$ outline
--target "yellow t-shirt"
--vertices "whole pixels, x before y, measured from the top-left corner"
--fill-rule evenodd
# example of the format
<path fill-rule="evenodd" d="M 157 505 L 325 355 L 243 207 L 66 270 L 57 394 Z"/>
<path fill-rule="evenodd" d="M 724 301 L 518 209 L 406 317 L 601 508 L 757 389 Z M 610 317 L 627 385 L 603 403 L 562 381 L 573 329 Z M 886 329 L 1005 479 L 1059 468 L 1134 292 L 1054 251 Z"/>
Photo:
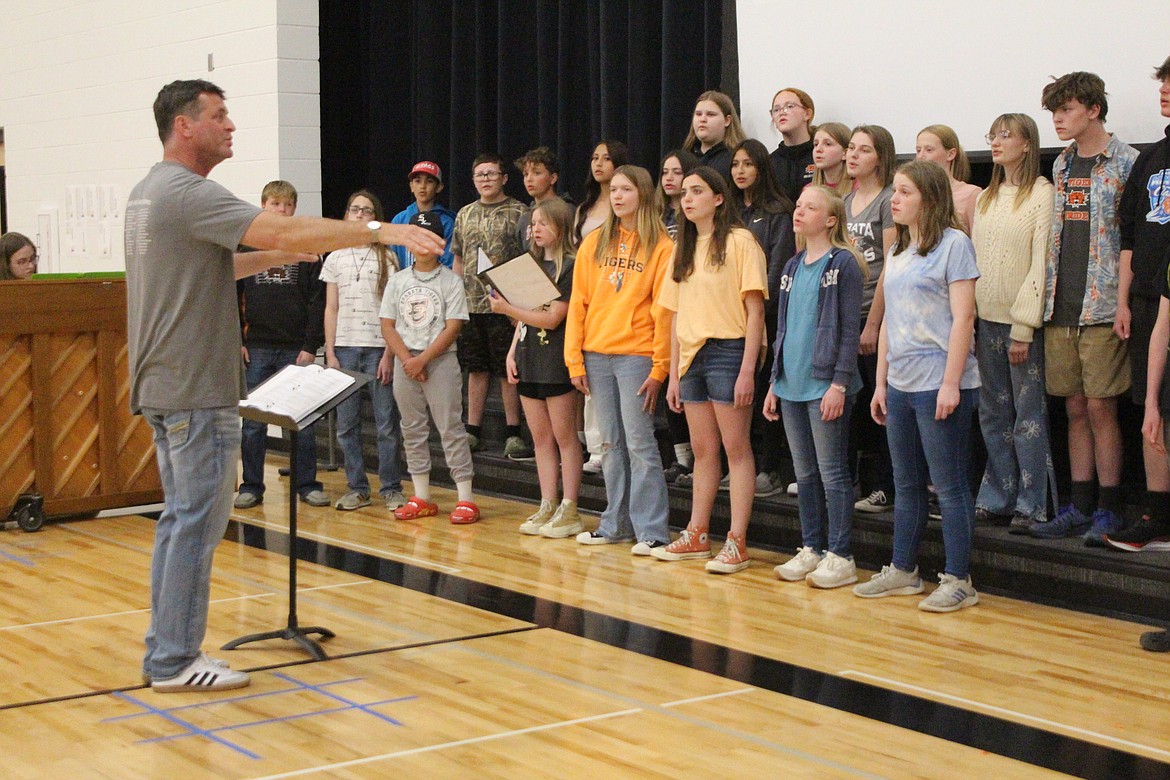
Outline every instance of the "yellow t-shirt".
<path fill-rule="evenodd" d="M 743 300 L 746 293 L 758 290 L 767 298 L 767 276 L 765 256 L 754 236 L 747 229 L 737 228 L 732 230 L 727 239 L 724 264 L 714 268 L 706 261 L 711 247 L 711 236 L 699 237 L 696 243 L 694 272 L 680 283 L 673 282 L 674 257 L 664 279 L 658 301 L 663 308 L 676 312 L 675 330 L 679 344 L 679 376 L 684 376 L 694 357 L 709 338 L 732 339 L 745 338 L 747 333 L 747 315 Z M 765 337 L 761 334 L 761 358 L 767 346 Z"/>

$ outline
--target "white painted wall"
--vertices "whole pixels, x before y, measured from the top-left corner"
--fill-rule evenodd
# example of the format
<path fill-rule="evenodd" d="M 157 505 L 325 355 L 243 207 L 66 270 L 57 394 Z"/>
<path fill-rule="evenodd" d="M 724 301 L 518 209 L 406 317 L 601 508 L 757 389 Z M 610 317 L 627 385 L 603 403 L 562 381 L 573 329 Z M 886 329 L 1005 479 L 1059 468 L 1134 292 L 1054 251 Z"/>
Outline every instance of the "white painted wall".
<path fill-rule="evenodd" d="M 120 207 L 132 187 L 162 154 L 150 107 L 160 87 L 176 78 L 205 78 L 226 90 L 230 113 L 237 126 L 233 158 L 216 167 L 211 176 L 243 198 L 257 202 L 264 183 L 277 177 L 291 181 L 299 190 L 299 214 L 320 214 L 320 119 L 317 0 L 4 0 L 0 12 L 5 44 L 0 47 L 0 127 L 4 127 L 9 229 L 58 241 L 57 265 L 41 271 L 121 270 L 124 266 Z M 79 205 L 90 203 L 92 215 Z"/>
<path fill-rule="evenodd" d="M 1040 107 L 1040 93 L 1051 77 L 1078 70 L 1094 71 L 1105 80 L 1110 103 L 1106 126 L 1124 141 L 1142 143 L 1159 140 L 1164 134 L 1153 71 L 1170 53 L 1170 2 L 1142 0 L 978 0 L 831 0 L 811 3 L 792 0 L 737 0 L 742 118 L 748 133 L 771 145 L 780 141 L 767 116 L 774 92 L 788 85 L 806 90 L 816 102 L 816 121 L 839 121 L 851 126 L 863 123 L 883 125 L 893 133 L 898 153 L 912 153 L 917 130 L 937 122 L 953 126 L 967 150 L 987 150 L 984 137 L 996 116 L 1009 112 L 1026 112 L 1038 122 L 1043 147 L 1063 147 L 1052 128 L 1051 115 Z"/>

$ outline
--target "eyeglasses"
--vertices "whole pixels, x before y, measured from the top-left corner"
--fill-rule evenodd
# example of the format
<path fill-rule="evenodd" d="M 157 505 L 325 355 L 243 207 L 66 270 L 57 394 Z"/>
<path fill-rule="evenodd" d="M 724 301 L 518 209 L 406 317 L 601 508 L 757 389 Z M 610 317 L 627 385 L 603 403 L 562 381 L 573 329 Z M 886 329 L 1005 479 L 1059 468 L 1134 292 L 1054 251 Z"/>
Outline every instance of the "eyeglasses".
<path fill-rule="evenodd" d="M 787 103 L 780 106 L 776 106 L 770 109 L 770 113 L 773 117 L 778 116 L 801 109 L 803 109 L 803 105 L 799 103 Z"/>
<path fill-rule="evenodd" d="M 356 215 L 375 216 L 375 210 L 370 207 L 355 205 L 350 205 L 347 210 L 347 214 L 358 216 Z"/>
<path fill-rule="evenodd" d="M 491 172 L 482 172 L 473 174 L 473 179 L 479 181 L 489 181 L 497 179 L 501 177 L 502 173 L 498 171 Z"/>
<path fill-rule="evenodd" d="M 30 257 L 23 259 L 12 259 L 12 264 L 19 266 L 36 266 L 39 259 L 39 255 L 35 254 Z"/>
<path fill-rule="evenodd" d="M 1005 140 L 1012 137 L 1012 131 L 1005 129 L 999 131 L 987 134 L 985 137 L 986 142 L 990 145 L 997 139 Z"/>

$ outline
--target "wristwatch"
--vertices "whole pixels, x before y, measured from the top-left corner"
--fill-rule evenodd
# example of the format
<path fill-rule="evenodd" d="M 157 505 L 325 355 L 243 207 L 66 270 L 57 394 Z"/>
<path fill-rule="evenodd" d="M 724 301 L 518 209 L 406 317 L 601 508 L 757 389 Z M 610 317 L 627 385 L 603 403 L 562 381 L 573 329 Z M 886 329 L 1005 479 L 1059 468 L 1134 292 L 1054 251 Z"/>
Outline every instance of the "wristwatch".
<path fill-rule="evenodd" d="M 367 223 L 367 227 L 371 234 L 372 243 L 380 243 L 379 237 L 379 233 L 382 223 L 376 220 L 373 220 Z"/>
<path fill-rule="evenodd" d="M 842 393 L 843 395 L 847 393 L 847 389 L 845 385 L 841 384 L 830 384 L 830 388 L 835 389 Z"/>

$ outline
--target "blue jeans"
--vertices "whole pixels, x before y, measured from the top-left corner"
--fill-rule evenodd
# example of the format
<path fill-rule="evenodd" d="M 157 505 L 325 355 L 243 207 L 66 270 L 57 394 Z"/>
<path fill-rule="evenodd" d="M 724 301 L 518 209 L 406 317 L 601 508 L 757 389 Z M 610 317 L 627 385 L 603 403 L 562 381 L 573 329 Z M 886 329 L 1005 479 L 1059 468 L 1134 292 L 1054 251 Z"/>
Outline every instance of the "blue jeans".
<path fill-rule="evenodd" d="M 820 401 L 796 402 L 781 399 L 781 411 L 796 476 L 803 545 L 819 552 L 826 550 L 845 558 L 851 558 L 851 524 L 854 505 L 852 480 L 848 460 L 849 433 L 852 409 L 856 395 L 846 396 L 842 415 L 831 421 L 822 420 Z"/>
<path fill-rule="evenodd" d="M 735 398 L 735 386 L 743 359 L 745 338 L 733 339 L 709 339 L 693 358 L 687 372 L 680 380 L 680 397 L 683 404 L 712 402 L 733 405 Z"/>
<path fill-rule="evenodd" d="M 241 455 L 243 466 L 243 480 L 239 492 L 263 496 L 265 490 L 264 479 L 264 464 L 267 441 L 267 424 L 257 421 L 245 419 L 242 426 Z M 246 383 L 249 391 L 285 367 L 295 364 L 300 349 L 285 349 L 254 347 L 248 349 L 249 361 L 246 366 Z M 298 433 L 297 470 L 293 483 L 296 492 L 302 496 L 311 491 L 323 489 L 322 483 L 317 480 L 316 444 L 312 426 Z"/>
<path fill-rule="evenodd" d="M 890 387 L 887 392 L 887 431 L 895 482 L 893 564 L 900 569 L 910 572 L 915 568 L 918 550 L 928 517 L 928 484 L 934 484 L 942 515 L 942 528 L 946 561 L 945 572 L 963 580 L 968 574 L 974 523 L 974 505 L 967 479 L 971 420 L 978 402 L 979 389 L 962 390 L 958 407 L 945 420 L 934 420 L 937 390 L 906 393 Z"/>
<path fill-rule="evenodd" d="M 1050 452 L 1046 401 L 1044 343 L 1043 332 L 1037 329 L 1025 363 L 1012 366 L 1008 359 L 1011 325 L 979 320 L 976 342 L 976 351 L 982 387 L 979 405 L 979 420 L 987 451 L 987 461 L 976 504 L 998 514 L 1020 514 L 1035 520 L 1043 520 L 1047 513 L 1047 496 L 1049 488 Z"/>
<path fill-rule="evenodd" d="M 391 384 L 383 385 L 376 377 L 378 364 L 384 352 L 382 347 L 335 347 L 335 354 L 342 368 L 367 374 L 375 378 L 365 386 L 371 397 L 376 427 L 380 494 L 384 497 L 401 490 L 401 474 L 398 459 L 400 428 L 399 418 Z M 361 391 L 355 393 L 337 406 L 337 441 L 342 452 L 349 490 L 370 493 L 370 483 L 365 471 L 361 440 Z"/>
<path fill-rule="evenodd" d="M 240 444 L 240 424 L 237 406 L 220 408 L 174 411 L 143 409 L 143 415 L 153 429 L 159 470 L 165 497 L 165 507 L 157 523 L 151 571 L 151 622 L 145 641 L 144 672 L 159 680 L 174 677 L 197 657 L 206 631 L 213 552 L 225 533 L 230 513 Z"/>
<path fill-rule="evenodd" d="M 614 355 L 586 352 L 583 359 L 602 440 L 602 469 L 607 495 L 607 506 L 601 516 L 599 532 L 608 539 L 636 539 L 643 542 L 669 542 L 667 490 L 654 431 L 653 416 L 642 410 L 643 397 L 636 394 L 649 375 L 652 365 L 650 357 L 631 355 Z"/>

